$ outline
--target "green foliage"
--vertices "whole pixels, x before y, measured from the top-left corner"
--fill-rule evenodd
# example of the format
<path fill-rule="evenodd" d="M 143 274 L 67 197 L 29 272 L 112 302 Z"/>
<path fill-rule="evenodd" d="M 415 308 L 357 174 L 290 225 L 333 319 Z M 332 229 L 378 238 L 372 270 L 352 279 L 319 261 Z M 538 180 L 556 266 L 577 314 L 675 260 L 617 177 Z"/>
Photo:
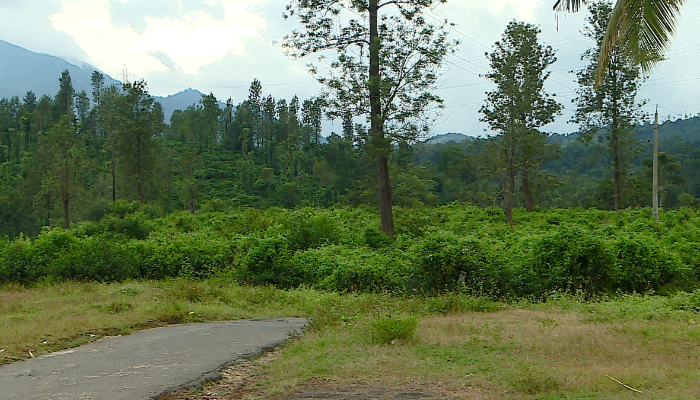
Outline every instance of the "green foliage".
<path fill-rule="evenodd" d="M 294 250 L 304 250 L 330 244 L 338 244 L 339 238 L 336 220 L 326 212 L 316 212 L 310 209 L 302 209 L 292 213 L 288 219 L 285 227 L 290 244 L 290 248 Z"/>
<path fill-rule="evenodd" d="M 385 291 L 402 292 L 406 289 L 408 275 L 405 262 L 394 252 L 378 252 L 362 248 L 351 249 L 344 246 L 326 246 L 321 248 L 297 253 L 293 259 L 297 269 L 302 271 L 308 282 L 314 282 L 318 288 L 342 292 L 380 292 Z"/>
<path fill-rule="evenodd" d="M 399 234 L 393 243 L 375 227 L 377 212 L 366 208 L 304 209 L 299 210 L 236 208 L 227 213 L 190 214 L 184 210 L 162 218 L 152 217 L 136 204 L 115 204 L 114 211 L 99 221 L 76 224 L 70 229 L 46 228 L 35 238 L 0 239 L 0 282 L 15 282 L 27 285 L 68 280 L 113 281 L 186 277 L 203 278 L 221 275 L 252 285 L 272 285 L 286 288 L 306 286 L 329 291 L 435 295 L 446 292 L 460 292 L 498 298 L 522 297 L 545 298 L 552 292 L 590 295 L 652 292 L 668 294 L 678 290 L 693 290 L 700 280 L 700 214 L 688 208 L 662 213 L 660 223 L 653 220 L 649 209 L 614 212 L 594 210 L 541 210 L 533 214 L 515 209 L 515 231 L 502 222 L 502 210 L 454 204 L 434 208 L 400 209 Z M 472 307 L 443 300 L 425 305 L 438 312 Z"/>
<path fill-rule="evenodd" d="M 604 241 L 595 235 L 574 226 L 565 225 L 558 228 L 554 232 L 535 240 L 533 244 L 532 260 L 529 266 L 532 276 L 530 291 L 534 293 L 539 293 L 553 290 L 574 293 L 578 291 L 583 291 L 590 294 L 608 291 L 614 287 L 616 273 L 614 269 L 613 258 Z"/>
<path fill-rule="evenodd" d="M 364 241 L 367 247 L 374 249 L 379 249 L 387 246 L 392 243 L 391 239 L 381 232 L 381 230 L 375 227 L 369 227 L 364 230 L 363 235 Z"/>
<path fill-rule="evenodd" d="M 494 294 L 499 285 L 498 279 L 502 278 L 496 269 L 495 260 L 481 240 L 474 237 L 461 237 L 451 234 L 436 233 L 422 237 L 413 248 L 413 260 L 416 270 L 416 287 L 423 292 L 428 293 L 449 291 L 458 288 L 458 280 L 463 274 L 464 285 L 480 293 Z"/>
<path fill-rule="evenodd" d="M 294 269 L 293 265 L 290 261 L 289 241 L 283 237 L 272 237 L 268 238 L 250 238 L 246 246 L 248 250 L 243 260 L 243 267 L 241 272 L 245 281 L 254 284 L 273 284 L 285 286 L 294 286 L 298 285 L 302 282 L 298 274 Z"/>
<path fill-rule="evenodd" d="M 413 339 L 415 331 L 419 321 L 415 316 L 383 316 L 375 319 L 371 321 L 372 331 L 372 341 L 377 344 L 385 345 L 390 344 L 397 340 L 406 341 Z"/>
<path fill-rule="evenodd" d="M 57 280 L 70 280 L 112 282 L 139 278 L 136 255 L 126 243 L 103 237 L 89 237 L 83 239 L 63 252 L 50 265 L 52 266 L 49 272 L 50 277 Z"/>

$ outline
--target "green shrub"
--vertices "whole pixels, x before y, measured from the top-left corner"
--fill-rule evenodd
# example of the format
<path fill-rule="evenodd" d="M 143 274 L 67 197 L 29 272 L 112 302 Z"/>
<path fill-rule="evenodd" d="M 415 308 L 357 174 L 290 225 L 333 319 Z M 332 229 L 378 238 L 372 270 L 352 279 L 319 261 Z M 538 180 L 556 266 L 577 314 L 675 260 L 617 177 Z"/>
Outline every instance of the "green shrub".
<path fill-rule="evenodd" d="M 568 224 L 561 226 L 553 232 L 536 239 L 532 247 L 532 257 L 529 268 L 531 273 L 529 293 L 540 294 L 556 290 L 571 293 L 582 291 L 590 294 L 609 291 L 613 289 L 617 275 L 611 252 L 606 247 L 604 241 L 589 232 Z"/>
<path fill-rule="evenodd" d="M 231 267 L 240 259 L 240 253 L 241 239 L 227 240 L 215 237 L 209 232 L 202 231 L 198 232 L 175 234 L 171 235 L 161 234 L 155 234 L 144 241 L 132 241 L 131 244 L 133 253 L 138 255 L 139 276 L 151 279 L 159 279 L 182 276 L 204 278 Z"/>
<path fill-rule="evenodd" d="M 629 292 L 633 291 L 640 292 L 648 291 L 659 286 L 661 279 L 661 266 L 658 259 L 658 248 L 648 241 L 637 238 L 624 237 L 617 240 L 613 243 L 613 249 L 616 259 L 615 263 L 617 268 L 618 275 L 618 284 L 621 289 Z"/>
<path fill-rule="evenodd" d="M 31 249 L 32 243 L 30 239 L 23 235 L 21 235 L 11 242 L 4 242 L 0 255 L 0 279 L 3 283 L 12 282 L 16 282 L 24 284 L 29 284 L 33 283 L 44 275 L 41 270 L 34 268 L 31 255 Z"/>
<path fill-rule="evenodd" d="M 296 211 L 287 217 L 284 225 L 286 237 L 288 238 L 290 249 L 293 251 L 319 247 L 323 245 L 334 244 L 339 244 L 339 238 L 336 220 L 326 212 L 314 213 L 307 209 Z"/>
<path fill-rule="evenodd" d="M 398 292 L 404 292 L 406 288 L 405 280 L 409 276 L 409 272 L 406 261 L 394 252 L 378 252 L 364 248 L 351 248 L 333 245 L 296 253 L 293 262 L 300 274 L 305 277 L 304 282 L 311 284 L 320 289 L 330 290 L 342 292 L 381 292 L 385 291 Z"/>
<path fill-rule="evenodd" d="M 243 261 L 242 278 L 246 281 L 252 284 L 275 284 L 287 287 L 299 285 L 302 281 L 301 274 L 290 261 L 289 241 L 283 237 L 270 237 L 268 238 L 250 238 L 246 246 L 248 249 Z"/>
<path fill-rule="evenodd" d="M 423 237 L 412 249 L 415 272 L 413 285 L 416 289 L 425 293 L 443 292 L 456 289 L 458 285 L 459 274 L 464 273 L 464 284 L 473 291 L 481 293 L 492 293 L 501 286 L 495 264 L 495 259 L 487 250 L 482 241 L 474 237 L 459 237 L 453 234 L 441 233 L 434 233 Z"/>
<path fill-rule="evenodd" d="M 387 316 L 374 319 L 371 323 L 372 331 L 372 340 L 375 344 L 386 345 L 392 343 L 396 340 L 408 341 L 413 339 L 415 331 L 419 321 L 416 317 L 392 316 Z"/>
<path fill-rule="evenodd" d="M 130 213 L 123 216 L 115 215 L 108 215 L 100 221 L 102 232 L 106 232 L 114 234 L 118 236 L 126 238 L 143 239 L 147 238 L 150 233 L 155 230 L 155 226 L 145 213 L 138 211 L 139 212 Z"/>
<path fill-rule="evenodd" d="M 84 281 L 88 280 L 106 282 L 122 281 L 138 277 L 138 270 L 135 264 L 134 255 L 130 252 L 131 248 L 123 242 L 111 238 L 99 237 L 88 237 L 77 242 L 63 252 L 52 264 L 48 275 L 56 281 L 71 280 L 79 280 Z"/>
<path fill-rule="evenodd" d="M 385 234 L 379 229 L 375 227 L 369 227 L 365 229 L 363 234 L 365 245 L 370 248 L 375 249 L 379 249 L 387 246 L 391 244 L 392 240 Z"/>

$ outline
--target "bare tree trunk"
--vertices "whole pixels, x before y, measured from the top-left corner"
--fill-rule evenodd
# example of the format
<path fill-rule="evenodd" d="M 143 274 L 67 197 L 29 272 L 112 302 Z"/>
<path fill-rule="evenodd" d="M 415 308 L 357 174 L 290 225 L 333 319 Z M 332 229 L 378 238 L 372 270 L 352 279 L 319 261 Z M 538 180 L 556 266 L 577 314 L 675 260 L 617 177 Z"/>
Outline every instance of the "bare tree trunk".
<path fill-rule="evenodd" d="M 505 196 L 505 205 L 506 223 L 513 227 L 513 201 L 515 186 L 515 174 L 514 161 L 512 155 L 513 154 L 509 154 L 507 178 L 507 184 Z"/>
<path fill-rule="evenodd" d="M 50 226 L 50 215 L 51 203 L 51 199 L 50 192 L 47 192 L 46 197 L 46 210 L 47 214 L 46 215 L 46 226 Z"/>
<path fill-rule="evenodd" d="M 371 109 L 370 123 L 372 140 L 377 154 L 377 172 L 378 194 L 382 232 L 393 239 L 394 235 L 391 188 L 388 166 L 388 154 L 391 146 L 385 141 L 381 111 L 379 82 L 380 76 L 380 60 L 379 56 L 380 46 L 380 40 L 378 34 L 378 0 L 370 0 L 368 5 L 370 29 L 369 70 L 369 93 Z"/>
<path fill-rule="evenodd" d="M 523 169 L 523 192 L 525 207 L 527 212 L 534 212 L 534 203 L 532 197 L 529 181 L 528 171 L 525 169 Z"/>
<path fill-rule="evenodd" d="M 70 206 L 69 208 L 70 197 L 65 196 L 63 200 L 64 210 L 64 226 L 67 230 L 68 229 L 70 225 Z"/>
<path fill-rule="evenodd" d="M 655 114 L 654 134 L 653 151 L 653 194 L 652 198 L 653 214 L 654 217 L 657 222 L 659 221 L 659 200 L 658 193 L 659 195 L 658 182 L 658 135 L 659 131 L 658 120 L 658 105 Z"/>
<path fill-rule="evenodd" d="M 392 209 L 392 198 L 389 173 L 388 168 L 388 157 L 381 155 L 377 155 L 377 176 L 381 226 L 382 231 L 388 236 L 393 239 L 394 237 L 393 214 Z"/>
<path fill-rule="evenodd" d="M 612 132 L 612 136 L 611 140 L 613 156 L 613 167 L 614 189 L 614 201 L 615 211 L 619 211 L 620 207 L 621 197 L 620 168 L 619 144 L 618 139 L 617 128 L 613 126 Z"/>
<path fill-rule="evenodd" d="M 619 211 L 621 204 L 621 165 L 619 143 L 619 131 L 620 127 L 619 118 L 619 96 L 616 91 L 613 91 L 612 96 L 612 117 L 611 130 L 611 142 L 613 161 L 614 196 L 614 201 L 615 211 Z M 613 69 L 610 73 L 611 78 L 613 83 L 613 87 L 617 87 L 617 72 Z"/>
<path fill-rule="evenodd" d="M 189 192 L 189 197 L 190 211 L 193 216 L 195 213 L 194 191 L 194 190 L 193 186 L 190 185 Z"/>
<path fill-rule="evenodd" d="M 63 178 L 61 193 L 62 200 L 64 208 L 64 225 L 65 229 L 68 229 L 70 225 L 70 207 L 69 205 L 71 196 L 70 195 L 70 186 L 71 170 L 68 159 L 69 160 L 67 152 L 64 155 L 64 165 Z"/>
<path fill-rule="evenodd" d="M 138 196 L 140 201 L 143 202 L 144 199 L 142 181 L 143 183 L 142 174 L 142 163 L 141 165 L 142 160 L 141 153 L 142 149 L 141 144 L 141 137 L 139 136 L 137 140 L 137 158 L 136 162 L 137 168 L 137 190 Z"/>
<path fill-rule="evenodd" d="M 116 172 L 115 157 L 114 146 L 112 143 L 111 158 L 111 166 L 112 188 L 112 201 L 116 203 Z"/>

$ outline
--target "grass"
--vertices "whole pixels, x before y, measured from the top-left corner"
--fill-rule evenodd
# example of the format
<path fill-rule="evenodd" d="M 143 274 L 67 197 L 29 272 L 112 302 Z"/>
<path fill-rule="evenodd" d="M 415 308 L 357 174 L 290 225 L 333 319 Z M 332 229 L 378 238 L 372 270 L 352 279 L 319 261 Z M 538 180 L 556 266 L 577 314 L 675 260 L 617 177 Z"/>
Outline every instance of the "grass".
<path fill-rule="evenodd" d="M 277 357 L 265 364 L 260 375 L 243 393 L 243 398 L 262 399 L 280 397 L 314 382 L 335 387 L 361 382 L 400 389 L 415 388 L 450 398 L 519 399 L 675 399 L 700 398 L 700 320 L 698 316 L 700 293 L 679 293 L 668 297 L 632 295 L 586 302 L 575 296 L 553 295 L 545 302 L 534 303 L 523 301 L 507 304 L 455 294 L 432 298 L 400 298 L 384 295 L 347 295 L 303 289 L 288 291 L 240 286 L 224 279 L 200 281 L 176 280 L 159 282 L 139 281 L 120 284 L 66 283 L 29 289 L 13 285 L 0 287 L 0 356 L 6 362 L 29 357 L 29 349 L 36 355 L 76 345 L 104 335 L 127 334 L 134 330 L 165 323 L 284 316 L 312 317 L 310 328 L 304 336 L 294 339 Z M 637 393 L 613 381 L 610 376 L 642 392 Z"/>

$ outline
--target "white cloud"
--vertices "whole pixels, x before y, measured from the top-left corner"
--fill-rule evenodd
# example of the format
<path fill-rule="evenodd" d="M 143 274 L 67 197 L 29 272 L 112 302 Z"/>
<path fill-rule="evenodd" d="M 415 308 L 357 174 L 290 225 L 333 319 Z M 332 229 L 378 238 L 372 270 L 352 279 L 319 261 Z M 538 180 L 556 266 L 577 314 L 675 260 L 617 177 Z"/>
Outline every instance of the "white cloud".
<path fill-rule="evenodd" d="M 141 32 L 136 31 L 128 25 L 115 26 L 109 11 L 107 0 L 65 0 L 60 11 L 51 16 L 52 25 L 57 30 L 69 34 L 82 49 L 90 55 L 92 64 L 112 74 L 121 69 L 122 64 L 126 64 L 139 76 L 145 75 L 151 72 L 168 69 L 155 54 L 165 54 L 187 74 L 195 75 L 202 66 L 216 62 L 229 54 L 244 55 L 243 43 L 244 37 L 257 37 L 267 24 L 260 15 L 249 11 L 251 1 L 231 0 L 209 0 L 208 3 L 216 3 L 225 10 L 224 15 L 215 17 L 203 11 L 192 11 L 183 15 L 162 17 L 146 17 L 146 29 Z"/>

